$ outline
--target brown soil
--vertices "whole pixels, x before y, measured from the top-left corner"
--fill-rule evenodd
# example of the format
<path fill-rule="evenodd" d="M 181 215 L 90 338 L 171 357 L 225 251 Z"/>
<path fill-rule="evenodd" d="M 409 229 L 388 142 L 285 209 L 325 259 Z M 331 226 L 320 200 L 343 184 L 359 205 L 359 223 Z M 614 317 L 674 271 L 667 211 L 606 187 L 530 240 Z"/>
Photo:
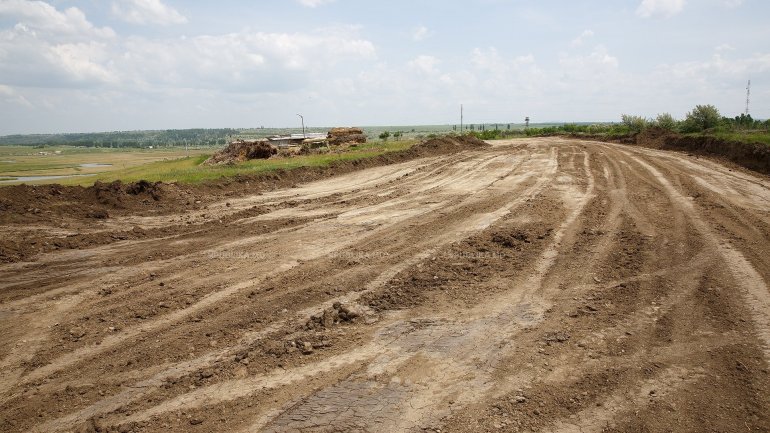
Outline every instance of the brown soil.
<path fill-rule="evenodd" d="M 254 159 L 267 159 L 278 153 L 278 149 L 267 142 L 261 141 L 252 141 L 236 140 L 220 151 L 213 155 L 204 162 L 207 164 L 233 164 Z"/>
<path fill-rule="evenodd" d="M 367 139 L 366 135 L 364 135 L 363 130 L 359 128 L 332 128 L 327 135 L 327 141 L 329 145 L 341 145 L 353 143 L 354 144 L 366 143 Z"/>
<path fill-rule="evenodd" d="M 45 233 L 83 240 L 79 250 L 64 245 L 0 267 L 0 431 L 6 432 L 439 432 L 571 432 L 770 431 L 770 181 L 681 153 L 603 143 L 540 137 L 491 147 L 479 142 L 435 141 L 388 162 L 314 178 L 292 188 L 277 186 L 226 197 L 198 189 L 199 206 L 167 206 L 179 186 L 157 185 L 120 186 L 123 207 L 108 208 L 108 219 L 73 212 L 40 220 L 34 212 L 2 226 L 3 237 L 17 242 Z M 156 214 L 132 203 L 139 196 L 163 209 Z"/>
<path fill-rule="evenodd" d="M 626 144 L 631 144 L 654 149 L 675 150 L 703 156 L 714 157 L 725 162 L 749 169 L 763 174 L 770 175 L 770 146 L 762 143 L 750 143 L 726 140 L 709 136 L 687 136 L 659 128 L 647 128 L 638 134 L 617 139 L 606 140 L 603 136 L 574 136 L 580 139 L 595 139 Z"/>
<path fill-rule="evenodd" d="M 251 176 L 240 176 L 197 185 L 140 181 L 126 184 L 119 181 L 108 183 L 97 182 L 91 187 L 48 185 L 24 185 L 0 187 L 0 222 L 18 236 L 0 236 L 0 263 L 26 260 L 38 253 L 62 249 L 82 248 L 99 244 L 104 235 L 94 237 L 68 228 L 71 223 L 74 227 L 84 219 L 95 222 L 121 216 L 155 216 L 186 212 L 205 212 L 209 204 L 228 199 L 252 195 L 349 172 L 407 161 L 415 158 L 448 154 L 489 145 L 471 137 L 460 137 L 431 139 L 418 144 L 409 149 L 360 160 L 335 162 L 327 167 L 304 167 Z M 106 236 L 118 239 L 136 238 L 133 228 Z M 41 230 L 39 224 L 57 225 L 57 231 Z"/>

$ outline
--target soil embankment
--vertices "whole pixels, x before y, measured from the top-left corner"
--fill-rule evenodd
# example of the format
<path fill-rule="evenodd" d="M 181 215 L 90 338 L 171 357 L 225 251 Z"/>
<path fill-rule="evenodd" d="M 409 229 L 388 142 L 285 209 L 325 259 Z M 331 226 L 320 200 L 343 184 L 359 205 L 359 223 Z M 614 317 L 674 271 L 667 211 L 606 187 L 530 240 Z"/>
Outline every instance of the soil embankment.
<path fill-rule="evenodd" d="M 713 156 L 763 174 L 770 175 L 770 146 L 762 143 L 754 143 L 726 140 L 708 135 L 698 136 L 684 135 L 657 128 L 648 128 L 640 133 L 629 137 L 608 139 L 603 136 L 574 136 L 580 139 L 594 139 L 602 141 L 636 145 L 656 149 L 683 151 L 706 156 Z"/>

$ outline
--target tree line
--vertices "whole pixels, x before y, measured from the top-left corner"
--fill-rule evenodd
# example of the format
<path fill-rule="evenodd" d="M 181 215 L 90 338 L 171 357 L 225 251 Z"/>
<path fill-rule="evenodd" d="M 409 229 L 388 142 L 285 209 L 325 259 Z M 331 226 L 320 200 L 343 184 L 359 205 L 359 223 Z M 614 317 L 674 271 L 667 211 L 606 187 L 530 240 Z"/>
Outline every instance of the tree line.
<path fill-rule="evenodd" d="M 45 146 L 65 145 L 90 147 L 137 148 L 184 146 L 219 146 L 227 143 L 228 137 L 239 134 L 240 130 L 228 128 L 220 129 L 195 129 L 140 131 L 129 131 L 86 133 L 11 135 L 0 137 L 0 145 Z"/>
<path fill-rule="evenodd" d="M 687 113 L 684 119 L 675 119 L 670 113 L 662 113 L 653 118 L 625 114 L 621 115 L 621 121 L 616 123 L 579 124 L 573 123 L 545 127 L 509 130 L 495 130 L 472 131 L 468 133 L 485 140 L 523 136 L 536 136 L 566 134 L 606 135 L 618 137 L 636 134 L 648 128 L 657 128 L 679 133 L 734 134 L 740 133 L 766 136 L 770 130 L 770 120 L 754 120 L 751 115 L 743 113 L 737 116 L 731 117 L 724 117 L 714 105 L 698 105 Z"/>

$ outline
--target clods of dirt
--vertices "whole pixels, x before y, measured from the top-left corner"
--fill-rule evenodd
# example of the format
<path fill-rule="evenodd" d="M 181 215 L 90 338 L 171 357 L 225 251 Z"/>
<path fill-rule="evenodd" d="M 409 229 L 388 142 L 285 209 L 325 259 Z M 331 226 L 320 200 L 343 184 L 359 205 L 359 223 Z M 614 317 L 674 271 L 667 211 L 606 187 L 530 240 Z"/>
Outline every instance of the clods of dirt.
<path fill-rule="evenodd" d="M 335 302 L 332 307 L 326 309 L 321 313 L 313 316 L 307 321 L 305 326 L 307 330 L 321 329 L 325 328 L 327 329 L 339 324 L 352 322 L 366 314 L 361 306 L 346 305 L 339 302 Z"/>

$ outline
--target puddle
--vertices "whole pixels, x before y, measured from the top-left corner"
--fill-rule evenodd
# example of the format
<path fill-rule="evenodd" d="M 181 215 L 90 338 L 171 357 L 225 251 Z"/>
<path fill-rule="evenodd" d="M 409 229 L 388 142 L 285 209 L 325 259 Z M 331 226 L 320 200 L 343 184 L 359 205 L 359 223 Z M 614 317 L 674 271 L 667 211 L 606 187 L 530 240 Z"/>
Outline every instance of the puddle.
<path fill-rule="evenodd" d="M 110 167 L 114 164 L 104 163 L 83 163 L 79 165 L 82 168 L 91 168 L 106 167 Z"/>

